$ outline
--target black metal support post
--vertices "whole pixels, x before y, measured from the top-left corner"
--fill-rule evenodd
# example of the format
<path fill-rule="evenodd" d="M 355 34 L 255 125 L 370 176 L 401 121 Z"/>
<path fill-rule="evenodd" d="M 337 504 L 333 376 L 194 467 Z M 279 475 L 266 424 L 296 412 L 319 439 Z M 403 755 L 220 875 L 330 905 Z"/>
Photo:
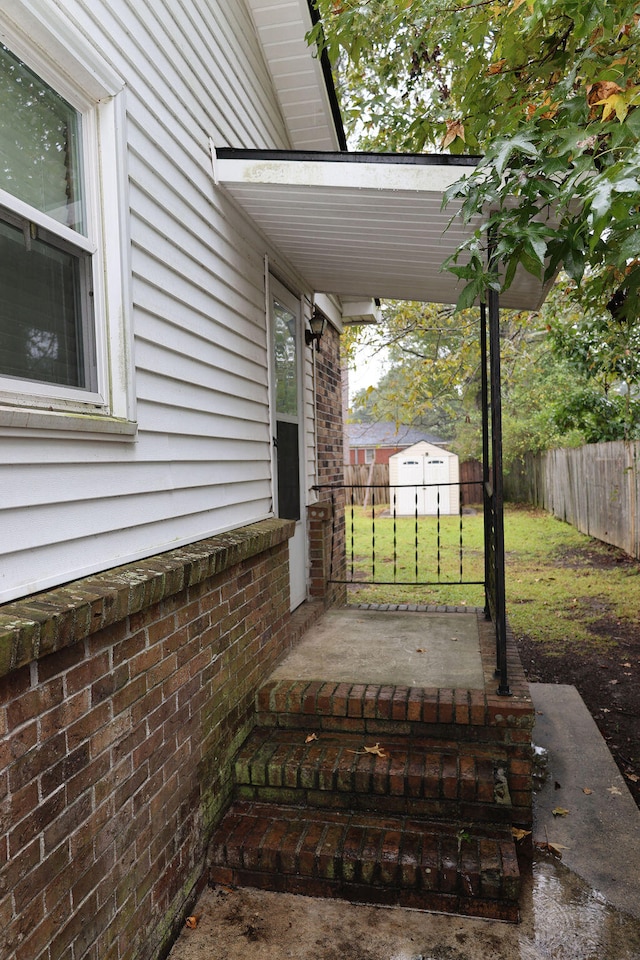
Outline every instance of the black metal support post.
<path fill-rule="evenodd" d="M 504 538 L 503 463 L 502 438 L 501 382 L 499 304 L 499 294 L 490 288 L 488 296 L 490 389 L 491 397 L 491 434 L 493 481 L 493 520 L 495 595 L 495 614 L 497 669 L 499 676 L 498 694 L 508 696 L 511 692 L 508 685 L 506 635 L 505 557 Z"/>
<path fill-rule="evenodd" d="M 485 601 L 484 614 L 486 620 L 491 620 L 490 585 L 492 581 L 491 571 L 492 515 L 492 499 L 490 489 L 489 405 L 487 366 L 487 318 L 486 303 L 481 303 L 480 308 L 480 342 L 482 429 L 483 504 L 484 524 L 484 557 L 485 579 Z"/>

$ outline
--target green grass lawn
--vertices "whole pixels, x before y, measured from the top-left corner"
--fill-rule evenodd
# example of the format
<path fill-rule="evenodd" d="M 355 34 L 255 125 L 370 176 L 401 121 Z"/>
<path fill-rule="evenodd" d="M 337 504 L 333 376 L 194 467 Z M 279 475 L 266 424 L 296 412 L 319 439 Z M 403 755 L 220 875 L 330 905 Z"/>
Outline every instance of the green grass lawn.
<path fill-rule="evenodd" d="M 572 527 L 540 510 L 520 505 L 506 505 L 505 512 L 506 587 L 508 617 L 516 635 L 527 634 L 533 639 L 563 650 L 577 645 L 601 643 L 588 629 L 589 624 L 603 617 L 639 622 L 640 566 L 634 563 L 615 563 L 611 547 L 581 534 Z M 400 603 L 404 602 L 461 604 L 480 606 L 484 604 L 483 587 L 446 584 L 435 586 L 405 586 L 395 583 L 390 586 L 349 587 L 350 602 Z M 376 559 L 376 577 L 391 580 L 415 579 L 415 522 L 412 517 L 396 520 L 396 549 L 398 561 L 395 573 L 393 566 L 394 524 L 391 518 L 376 516 L 375 521 Z M 351 510 L 347 511 L 347 557 L 350 565 L 351 536 L 353 531 L 355 577 L 366 578 L 371 574 L 370 551 L 372 524 L 370 514 L 356 507 L 352 521 Z M 463 517 L 463 579 L 483 580 L 483 515 L 479 511 Z M 440 581 L 459 580 L 459 517 L 443 517 L 440 522 Z M 437 579 L 437 534 L 435 517 L 423 517 L 418 519 L 420 579 Z"/>

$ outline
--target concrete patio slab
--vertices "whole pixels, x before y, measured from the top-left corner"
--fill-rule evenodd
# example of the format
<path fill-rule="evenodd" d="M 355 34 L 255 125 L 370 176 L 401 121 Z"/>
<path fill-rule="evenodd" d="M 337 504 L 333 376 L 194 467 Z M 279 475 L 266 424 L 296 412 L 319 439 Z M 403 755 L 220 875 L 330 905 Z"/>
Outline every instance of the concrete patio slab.
<path fill-rule="evenodd" d="M 312 627 L 292 652 L 273 673 L 271 679 L 324 679 L 338 682 L 385 683 L 418 687 L 445 687 L 469 689 L 482 689 L 485 683 L 480 652 L 477 615 L 475 609 L 467 613 L 434 613 L 403 611 L 388 612 L 353 608 L 342 608 L 328 611 L 317 624 Z"/>

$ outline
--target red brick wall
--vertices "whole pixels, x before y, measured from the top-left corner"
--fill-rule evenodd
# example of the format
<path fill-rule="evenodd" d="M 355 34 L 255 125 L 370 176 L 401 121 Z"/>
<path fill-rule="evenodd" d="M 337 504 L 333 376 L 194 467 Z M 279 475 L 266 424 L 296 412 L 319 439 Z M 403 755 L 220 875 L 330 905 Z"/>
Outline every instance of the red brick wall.
<path fill-rule="evenodd" d="M 374 462 L 377 464 L 388 464 L 390 457 L 407 448 L 405 447 L 379 447 L 375 449 L 375 455 Z M 352 448 L 350 452 L 350 464 L 365 464 L 365 450 L 361 447 L 356 448 Z"/>
<path fill-rule="evenodd" d="M 343 403 L 340 352 L 340 335 L 331 325 L 327 325 L 321 344 L 321 352 L 316 353 L 317 388 L 316 403 L 316 424 L 318 475 L 318 485 L 344 484 L 343 431 Z M 333 508 L 322 511 L 310 511 L 309 528 L 311 559 L 311 596 L 322 597 L 330 604 L 344 604 L 346 597 L 346 587 L 342 584 L 326 584 L 331 572 L 334 579 L 344 579 L 345 552 L 344 547 L 344 491 L 319 490 L 318 494 L 319 502 L 333 504 Z"/>
<path fill-rule="evenodd" d="M 0 607 L 0 955 L 3 960 L 149 960 L 162 956 L 200 887 L 208 838 L 230 795 L 230 760 L 252 725 L 255 691 L 294 638 L 290 628 L 287 547 L 292 525 L 275 519 L 81 581 L 64 588 Z"/>

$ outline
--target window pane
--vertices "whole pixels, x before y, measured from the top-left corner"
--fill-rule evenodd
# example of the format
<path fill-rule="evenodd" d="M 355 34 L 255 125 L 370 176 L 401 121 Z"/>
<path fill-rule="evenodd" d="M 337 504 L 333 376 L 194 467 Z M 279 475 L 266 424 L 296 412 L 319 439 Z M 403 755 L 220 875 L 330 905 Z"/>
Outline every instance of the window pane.
<path fill-rule="evenodd" d="M 296 350 L 296 315 L 275 299 L 273 300 L 275 365 L 276 381 L 276 407 L 277 413 L 293 416 L 297 416 L 297 373 Z"/>
<path fill-rule="evenodd" d="M 4 47 L 0 43 L 0 186 L 13 195 L 75 230 L 85 233 L 83 210 L 80 158 L 81 117 L 77 111 Z"/>
<path fill-rule="evenodd" d="M 90 265 L 90 259 L 84 254 L 70 252 L 36 236 L 32 226 L 26 221 L 23 229 L 0 219 L 0 375 L 15 377 L 68 386 L 88 388 L 93 365 L 87 344 L 83 343 L 82 309 L 88 288 L 86 278 Z"/>

